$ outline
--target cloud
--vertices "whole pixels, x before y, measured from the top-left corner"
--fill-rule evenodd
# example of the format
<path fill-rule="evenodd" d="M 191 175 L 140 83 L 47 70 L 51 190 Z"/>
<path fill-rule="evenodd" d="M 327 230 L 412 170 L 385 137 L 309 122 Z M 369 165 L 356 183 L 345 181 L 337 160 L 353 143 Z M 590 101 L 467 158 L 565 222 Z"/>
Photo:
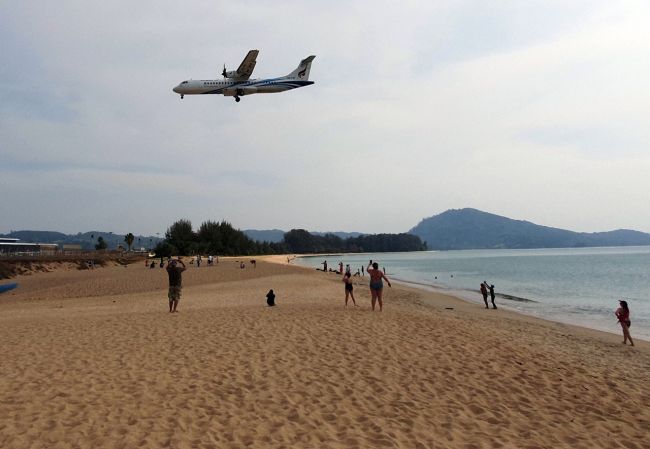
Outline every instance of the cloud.
<path fill-rule="evenodd" d="M 650 10 L 645 2 L 429 2 L 206 2 L 111 2 L 92 5 L 78 1 L 64 1 L 53 5 L 43 2 L 12 5 L 0 19 L 0 36 L 5 44 L 0 85 L 0 164 L 7 201 L 0 207 L 6 228 L 54 228 L 72 233 L 92 228 L 140 233 L 162 232 L 175 218 L 229 220 L 241 228 L 280 228 L 339 229 L 378 232 L 404 232 L 424 217 L 452 208 L 471 206 L 548 225 L 590 231 L 624 226 L 650 231 L 650 218 L 639 211 L 638 193 L 650 187 L 641 171 L 650 165 L 645 150 L 650 140 L 645 122 L 650 97 L 646 86 L 650 70 L 643 57 L 650 42 L 647 26 Z M 249 49 L 260 48 L 256 77 L 288 74 L 305 55 L 317 54 L 311 73 L 317 84 L 284 94 L 247 96 L 240 103 L 218 96 L 179 97 L 170 90 L 181 80 L 217 77 L 224 62 L 233 69 Z M 15 210 L 25 202 L 34 207 L 16 214 Z"/>

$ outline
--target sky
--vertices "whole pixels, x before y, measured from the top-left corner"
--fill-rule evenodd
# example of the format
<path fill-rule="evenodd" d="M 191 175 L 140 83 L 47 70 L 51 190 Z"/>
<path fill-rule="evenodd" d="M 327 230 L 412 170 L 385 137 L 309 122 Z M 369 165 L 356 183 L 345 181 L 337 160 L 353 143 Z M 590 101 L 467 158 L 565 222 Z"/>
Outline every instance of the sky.
<path fill-rule="evenodd" d="M 17 2 L 0 0 L 0 232 L 25 229 L 73 233 L 94 230 L 156 235 L 180 218 L 190 219 L 197 228 L 204 220 L 227 221 L 241 229 L 303 228 L 314 231 L 406 232 L 422 219 L 452 209 L 470 207 L 511 218 L 585 233 L 623 228 L 650 232 L 650 57 L 650 1 L 616 1 L 364 1 L 129 1 L 91 2 L 75 0 Z M 246 96 L 237 104 L 233 98 L 215 95 L 178 97 L 171 89 L 185 79 L 220 79 L 224 62 L 233 71 L 250 49 L 260 49 L 253 78 L 288 75 L 306 55 L 316 55 L 309 78 L 316 84 L 284 93 Z"/>

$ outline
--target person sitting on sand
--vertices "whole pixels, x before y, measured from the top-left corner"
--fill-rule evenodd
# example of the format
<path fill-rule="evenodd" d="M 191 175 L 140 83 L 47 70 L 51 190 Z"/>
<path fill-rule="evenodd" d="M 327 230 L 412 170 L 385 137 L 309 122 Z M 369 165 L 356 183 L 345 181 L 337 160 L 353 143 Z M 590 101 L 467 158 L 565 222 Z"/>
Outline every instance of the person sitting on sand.
<path fill-rule="evenodd" d="M 169 289 L 168 293 L 169 305 L 169 312 L 173 313 L 177 312 L 177 307 L 180 300 L 182 287 L 182 272 L 186 270 L 186 266 L 182 260 L 178 259 L 179 260 L 172 260 L 167 266 L 167 271 L 169 279 Z M 181 267 L 177 266 L 179 262 L 183 266 Z"/>
<path fill-rule="evenodd" d="M 623 300 L 619 300 L 620 307 L 616 310 L 615 314 L 618 319 L 618 321 L 621 325 L 624 337 L 623 345 L 624 343 L 626 345 L 628 338 L 632 347 L 634 344 L 630 334 L 629 329 L 631 325 L 630 317 L 630 313 L 627 302 Z"/>
<path fill-rule="evenodd" d="M 379 270 L 378 263 L 373 263 L 371 259 L 366 269 L 366 270 L 370 277 L 370 285 L 372 311 L 376 310 L 375 309 L 375 303 L 378 302 L 379 306 L 379 310 L 382 311 L 383 307 L 382 297 L 383 285 L 382 279 L 386 280 L 389 287 L 392 286 L 389 280 L 382 271 Z"/>
<path fill-rule="evenodd" d="M 350 272 L 346 272 L 342 280 L 345 284 L 345 306 L 347 307 L 348 303 L 348 299 L 350 296 L 355 307 L 357 307 L 353 292 L 353 285 Z"/>
<path fill-rule="evenodd" d="M 266 296 L 267 300 L 267 305 L 270 306 L 275 306 L 275 295 L 272 289 L 269 291 Z"/>

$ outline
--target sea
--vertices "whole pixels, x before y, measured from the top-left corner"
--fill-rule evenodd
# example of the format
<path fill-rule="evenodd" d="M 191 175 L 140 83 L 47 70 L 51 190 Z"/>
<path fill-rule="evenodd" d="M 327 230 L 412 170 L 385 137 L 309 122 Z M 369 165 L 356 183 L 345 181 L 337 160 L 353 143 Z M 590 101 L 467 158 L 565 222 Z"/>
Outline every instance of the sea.
<path fill-rule="evenodd" d="M 328 268 L 338 269 L 339 262 L 350 264 L 353 274 L 370 260 L 376 261 L 390 279 L 424 289 L 444 292 L 483 306 L 483 299 L 479 291 L 480 283 L 485 281 L 495 286 L 497 306 L 544 319 L 615 333 L 622 333 L 614 313 L 620 299 L 626 300 L 630 309 L 632 337 L 650 341 L 650 246 L 592 248 L 472 250 L 391 253 L 338 254 L 300 257 L 295 261 L 299 265 L 322 269 L 322 262 L 327 260 Z"/>

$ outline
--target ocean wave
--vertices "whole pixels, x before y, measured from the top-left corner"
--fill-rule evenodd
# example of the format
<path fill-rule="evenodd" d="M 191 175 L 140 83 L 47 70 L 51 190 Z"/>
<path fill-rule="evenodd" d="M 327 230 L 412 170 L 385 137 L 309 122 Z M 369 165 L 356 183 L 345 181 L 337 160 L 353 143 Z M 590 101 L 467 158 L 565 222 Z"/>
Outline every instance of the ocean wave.
<path fill-rule="evenodd" d="M 479 294 L 479 292 L 471 289 L 463 289 L 453 288 L 437 284 L 401 279 L 402 278 L 393 277 L 394 280 L 403 283 L 432 288 L 439 291 L 448 292 L 460 291 L 468 293 L 474 293 Z M 520 302 L 533 303 L 537 303 L 539 302 L 528 298 L 502 293 L 495 293 L 495 296 L 504 299 L 512 301 Z"/>

